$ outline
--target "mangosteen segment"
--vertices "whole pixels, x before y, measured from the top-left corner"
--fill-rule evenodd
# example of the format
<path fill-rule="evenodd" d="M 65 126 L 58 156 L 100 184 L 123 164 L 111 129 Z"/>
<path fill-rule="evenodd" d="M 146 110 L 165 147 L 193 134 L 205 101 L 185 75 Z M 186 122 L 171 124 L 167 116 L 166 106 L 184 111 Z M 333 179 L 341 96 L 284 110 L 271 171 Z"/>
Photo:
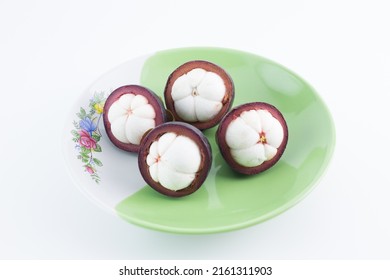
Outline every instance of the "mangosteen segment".
<path fill-rule="evenodd" d="M 261 110 L 251 110 L 242 112 L 239 117 L 234 120 L 228 125 L 226 133 L 226 141 L 233 157 L 238 163 L 244 166 L 251 167 L 259 165 L 266 161 L 271 159 L 275 156 L 284 136 L 282 126 L 268 111 L 260 109 Z"/>
<path fill-rule="evenodd" d="M 202 184 L 206 178 L 211 166 L 211 153 L 210 146 L 206 137 L 196 128 L 184 123 L 174 122 L 159 125 L 148 133 L 142 141 L 139 157 L 139 168 L 142 175 L 145 180 L 152 188 L 165 195 L 177 197 L 187 195 L 197 190 Z"/>
<path fill-rule="evenodd" d="M 213 126 L 217 124 L 230 108 L 234 97 L 234 88 L 232 80 L 228 74 L 220 67 L 210 62 L 197 60 L 188 62 L 182 65 L 173 72 L 168 79 L 165 91 L 165 99 L 168 110 L 171 110 L 176 119 L 182 121 L 190 123 L 200 129 L 205 129 Z"/>
<path fill-rule="evenodd" d="M 153 180 L 168 189 L 175 191 L 188 187 L 195 178 L 195 176 L 199 169 L 201 161 L 201 154 L 199 148 L 193 140 L 185 136 L 181 136 L 171 132 L 169 132 L 164 134 L 157 140 L 152 143 L 147 158 L 147 163 L 149 168 L 149 172 Z"/>
<path fill-rule="evenodd" d="M 267 103 L 255 102 L 239 106 L 232 110 L 223 120 L 217 132 L 217 140 L 222 154 L 231 167 L 237 171 L 246 174 L 253 174 L 261 172 L 269 168 L 277 162 L 283 153 L 287 144 L 288 132 L 286 123 L 281 113 L 273 106 Z"/>
<path fill-rule="evenodd" d="M 155 126 L 155 118 L 156 114 L 153 108 L 145 97 L 141 95 L 128 94 L 124 94 L 115 102 L 111 106 L 108 111 L 108 119 L 111 124 L 111 130 L 114 136 L 120 141 L 127 144 L 131 143 L 138 145 L 144 133 Z"/>
<path fill-rule="evenodd" d="M 225 94 L 226 88 L 221 77 L 214 73 L 200 68 L 196 68 L 185 74 L 184 74 L 177 79 L 173 84 L 172 89 L 172 98 L 174 102 L 174 106 L 177 113 L 183 120 L 191 122 L 202 121 L 202 122 L 207 121 L 215 117 L 222 108 L 222 101 Z"/>
<path fill-rule="evenodd" d="M 164 107 L 160 99 L 150 90 L 141 86 L 135 85 L 130 85 L 121 87 L 112 92 L 105 103 L 104 112 L 104 123 L 108 136 L 113 143 L 120 148 L 128 151 L 137 152 L 142 138 L 147 131 L 153 128 L 157 125 L 166 121 L 166 115 Z"/>

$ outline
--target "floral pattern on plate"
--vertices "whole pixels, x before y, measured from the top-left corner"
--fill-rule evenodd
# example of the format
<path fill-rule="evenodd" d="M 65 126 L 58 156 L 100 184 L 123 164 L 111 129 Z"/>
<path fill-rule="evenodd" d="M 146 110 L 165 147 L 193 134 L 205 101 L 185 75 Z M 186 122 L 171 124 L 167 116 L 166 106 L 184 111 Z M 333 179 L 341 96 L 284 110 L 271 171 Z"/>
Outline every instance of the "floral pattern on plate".
<path fill-rule="evenodd" d="M 100 177 L 98 173 L 98 167 L 102 167 L 103 163 L 96 157 L 96 153 L 102 152 L 102 148 L 99 144 L 102 135 L 99 129 L 99 125 L 102 116 L 105 99 L 104 92 L 100 92 L 94 94 L 89 103 L 87 110 L 81 107 L 78 113 L 76 113 L 79 120 L 74 120 L 73 123 L 75 129 L 71 130 L 72 138 L 73 142 L 75 142 L 75 148 L 78 153 L 77 158 L 83 163 L 84 171 L 89 174 L 96 183 L 100 183 Z"/>

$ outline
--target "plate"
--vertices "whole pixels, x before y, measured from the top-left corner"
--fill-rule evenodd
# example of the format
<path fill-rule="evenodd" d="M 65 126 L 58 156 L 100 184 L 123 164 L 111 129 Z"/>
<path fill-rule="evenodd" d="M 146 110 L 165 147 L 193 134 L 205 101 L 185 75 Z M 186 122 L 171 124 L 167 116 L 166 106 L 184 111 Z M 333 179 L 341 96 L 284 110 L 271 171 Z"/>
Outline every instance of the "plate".
<path fill-rule="evenodd" d="M 122 64 L 101 76 L 77 100 L 67 120 L 63 145 L 65 161 L 74 182 L 86 196 L 116 215 L 133 224 L 160 231 L 194 234 L 223 232 L 239 229 L 257 224 L 273 217 L 292 207 L 309 193 L 320 179 L 329 163 L 335 146 L 335 131 L 331 115 L 321 98 L 309 84 L 290 70 L 270 60 L 254 54 L 236 50 L 216 48 L 182 48 L 162 51 L 136 58 Z M 142 84 L 162 96 L 166 80 L 172 71 L 185 62 L 196 59 L 207 60 L 219 65 L 229 73 L 234 81 L 236 94 L 233 106 L 249 102 L 260 101 L 271 103 L 283 113 L 289 128 L 289 142 L 281 160 L 269 170 L 253 176 L 245 176 L 234 173 L 224 161 L 216 145 L 215 138 L 216 127 L 204 132 L 212 145 L 213 159 L 211 171 L 203 186 L 194 194 L 177 199 L 163 196 L 146 185 L 139 172 L 137 162 L 137 155 L 125 152 L 114 147 L 108 139 L 102 121 L 102 110 L 105 99 L 117 87 L 127 84 Z"/>

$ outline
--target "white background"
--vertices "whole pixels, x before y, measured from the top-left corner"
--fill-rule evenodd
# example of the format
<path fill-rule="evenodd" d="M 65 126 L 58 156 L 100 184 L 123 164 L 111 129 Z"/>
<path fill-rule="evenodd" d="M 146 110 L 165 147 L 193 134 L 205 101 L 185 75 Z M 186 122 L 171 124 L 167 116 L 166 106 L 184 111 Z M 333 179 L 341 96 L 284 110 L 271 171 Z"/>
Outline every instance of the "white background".
<path fill-rule="evenodd" d="M 390 10 L 385 1 L 212 1 L 208 0 L 186 1 L 74 1 L 22 1 L 0 0 L 0 116 L 1 126 L 0 149 L 0 259 L 390 259 L 390 147 L 390 31 Z M 212 46 L 238 49 L 255 53 L 285 65 L 311 83 L 329 107 L 335 121 L 337 136 L 335 154 L 326 174 L 312 193 L 292 209 L 267 222 L 239 231 L 210 235 L 177 235 L 152 231 L 129 224 L 106 212 L 85 198 L 73 184 L 67 172 L 61 151 L 61 139 L 67 115 L 74 102 L 87 86 L 103 73 L 126 60 L 158 50 L 190 46 Z"/>

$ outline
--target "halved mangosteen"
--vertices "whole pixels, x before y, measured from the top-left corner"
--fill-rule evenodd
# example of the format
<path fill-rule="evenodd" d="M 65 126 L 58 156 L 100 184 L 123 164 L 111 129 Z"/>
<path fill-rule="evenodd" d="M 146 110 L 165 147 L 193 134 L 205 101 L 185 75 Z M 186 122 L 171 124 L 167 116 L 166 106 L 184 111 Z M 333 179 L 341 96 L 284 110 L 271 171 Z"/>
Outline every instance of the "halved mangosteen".
<path fill-rule="evenodd" d="M 168 110 L 172 112 L 175 120 L 189 123 L 201 130 L 210 128 L 218 124 L 223 117 L 231 108 L 234 97 L 234 84 L 229 74 L 219 66 L 211 62 L 200 60 L 196 60 L 185 63 L 172 72 L 167 81 L 164 93 L 165 102 Z"/>
<path fill-rule="evenodd" d="M 224 117 L 220 124 L 216 133 L 216 140 L 222 155 L 231 168 L 239 173 L 251 175 L 265 171 L 274 165 L 280 158 L 284 152 L 288 141 L 288 128 L 285 119 L 279 110 L 271 104 L 260 102 L 254 102 L 241 105 L 234 108 Z"/>
<path fill-rule="evenodd" d="M 131 152 L 138 152 L 141 140 L 145 133 L 156 126 L 167 121 L 167 113 L 161 100 L 154 92 L 147 88 L 137 85 L 127 85 L 118 88 L 110 94 L 105 103 L 103 111 L 103 118 L 105 129 L 109 138 L 114 145 L 123 150 Z"/>
<path fill-rule="evenodd" d="M 180 197 L 188 195 L 199 189 L 205 180 L 211 168 L 212 157 L 211 148 L 207 138 L 196 128 L 188 124 L 176 121 L 162 124 L 156 127 L 147 134 L 142 141 L 138 157 L 139 170 L 147 184 L 160 193 L 172 197 Z"/>

